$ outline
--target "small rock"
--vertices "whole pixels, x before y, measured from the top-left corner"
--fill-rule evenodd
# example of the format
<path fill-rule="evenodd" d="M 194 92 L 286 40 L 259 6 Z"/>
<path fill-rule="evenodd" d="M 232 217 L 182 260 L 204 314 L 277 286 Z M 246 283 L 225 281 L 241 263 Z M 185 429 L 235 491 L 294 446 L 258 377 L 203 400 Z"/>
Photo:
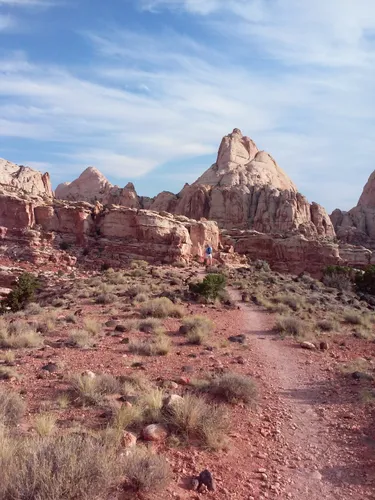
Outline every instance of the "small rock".
<path fill-rule="evenodd" d="M 310 477 L 313 479 L 317 479 L 315 480 L 321 481 L 322 479 L 322 475 L 318 472 L 320 471 L 314 471 L 311 475 Z"/>
<path fill-rule="evenodd" d="M 167 430 L 163 425 L 159 424 L 151 424 L 144 428 L 142 433 L 143 437 L 146 441 L 153 441 L 157 442 L 165 440 L 168 434 Z"/>
<path fill-rule="evenodd" d="M 166 408 L 171 408 L 179 404 L 183 401 L 183 397 L 180 397 L 182 396 L 175 394 L 174 394 L 167 396 L 163 401 L 163 407 Z"/>
<path fill-rule="evenodd" d="M 326 341 L 322 341 L 321 343 L 320 341 L 319 347 L 321 351 L 325 351 L 329 349 L 329 345 Z"/>
<path fill-rule="evenodd" d="M 193 477 L 190 482 L 188 486 L 191 491 L 197 491 L 199 486 L 199 479 L 197 477 Z"/>
<path fill-rule="evenodd" d="M 311 350 L 316 350 L 316 346 L 313 343 L 305 341 L 303 342 L 301 342 L 300 347 L 304 349 Z"/>
<path fill-rule="evenodd" d="M 89 378 L 94 379 L 96 377 L 95 373 L 89 370 L 85 370 L 85 371 L 81 373 L 81 375 Z"/>
<path fill-rule="evenodd" d="M 370 374 L 369 373 L 356 371 L 352 373 L 352 378 L 356 380 L 365 380 L 370 381 L 374 380 L 374 377 Z"/>
<path fill-rule="evenodd" d="M 118 332 L 123 333 L 128 331 L 129 330 L 127 326 L 119 324 L 118 326 L 117 324 L 114 330 L 116 332 Z"/>
<path fill-rule="evenodd" d="M 124 431 L 121 442 L 123 447 L 126 448 L 132 448 L 136 446 L 137 438 L 133 433 L 126 431 Z"/>
<path fill-rule="evenodd" d="M 239 334 L 241 335 L 231 336 L 228 339 L 228 340 L 233 343 L 245 344 L 246 342 L 246 336 L 243 334 Z"/>
<path fill-rule="evenodd" d="M 58 365 L 55 363 L 50 362 L 42 367 L 42 370 L 48 371 L 50 373 L 54 373 L 58 371 Z"/>
<path fill-rule="evenodd" d="M 205 470 L 201 472 L 198 478 L 199 482 L 199 486 L 198 491 L 202 491 L 200 489 L 202 485 L 206 486 L 209 491 L 215 491 L 216 487 L 215 482 L 211 473 L 206 469 Z"/>
<path fill-rule="evenodd" d="M 105 325 L 106 327 L 110 327 L 112 328 L 116 327 L 117 323 L 117 322 L 113 320 L 110 320 L 106 322 Z"/>

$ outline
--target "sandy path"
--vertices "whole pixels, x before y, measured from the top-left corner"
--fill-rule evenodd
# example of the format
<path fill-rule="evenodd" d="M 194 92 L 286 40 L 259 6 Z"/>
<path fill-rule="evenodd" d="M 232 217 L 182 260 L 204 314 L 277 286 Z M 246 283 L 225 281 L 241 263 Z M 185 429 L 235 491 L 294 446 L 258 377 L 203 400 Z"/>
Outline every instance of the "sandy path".
<path fill-rule="evenodd" d="M 264 448 L 269 459 L 267 474 L 271 473 L 279 497 L 303 500 L 340 499 L 353 498 L 358 499 L 375 498 L 375 492 L 373 488 L 373 478 L 369 478 L 364 465 L 356 454 L 361 452 L 337 432 L 336 410 L 332 413 L 330 409 L 333 402 L 330 396 L 335 390 L 325 370 L 320 367 L 321 354 L 308 352 L 281 341 L 270 332 L 270 317 L 255 306 L 239 303 L 243 315 L 244 331 L 247 336 L 255 366 L 255 374 L 260 380 L 260 386 L 263 390 L 263 396 L 259 410 L 265 426 L 259 430 L 265 437 Z M 239 300 L 239 292 L 231 291 L 232 298 Z M 266 494 L 259 498 L 269 498 L 270 493 Z"/>

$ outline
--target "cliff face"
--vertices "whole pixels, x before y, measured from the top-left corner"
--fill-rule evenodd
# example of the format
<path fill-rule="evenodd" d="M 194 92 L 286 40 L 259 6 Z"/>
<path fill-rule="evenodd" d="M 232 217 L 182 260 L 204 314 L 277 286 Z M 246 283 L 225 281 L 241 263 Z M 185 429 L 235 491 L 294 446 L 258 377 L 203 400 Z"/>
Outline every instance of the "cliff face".
<path fill-rule="evenodd" d="M 28 167 L 23 166 L 19 166 L 1 158 L 0 160 L 0 187 L 3 192 L 15 192 L 30 195 L 34 197 L 52 197 L 53 193 L 50 180 L 50 177 L 48 173 L 43 174 Z"/>
<path fill-rule="evenodd" d="M 357 206 L 347 212 L 336 209 L 330 216 L 338 237 L 340 241 L 351 244 L 364 246 L 371 249 L 375 249 L 375 171 L 370 176 L 359 199 Z"/>
<path fill-rule="evenodd" d="M 310 204 L 305 197 L 298 192 L 294 184 L 268 153 L 260 151 L 251 139 L 242 135 L 236 128 L 232 133 L 222 139 L 216 162 L 193 185 L 186 185 L 177 196 L 164 192 L 156 197 L 150 208 L 181 214 L 197 219 L 202 217 L 217 221 L 220 226 L 227 229 L 234 228 L 250 229 L 265 233 L 283 233 L 298 232 L 309 237 L 334 237 L 334 229 L 326 211 L 316 203 Z"/>

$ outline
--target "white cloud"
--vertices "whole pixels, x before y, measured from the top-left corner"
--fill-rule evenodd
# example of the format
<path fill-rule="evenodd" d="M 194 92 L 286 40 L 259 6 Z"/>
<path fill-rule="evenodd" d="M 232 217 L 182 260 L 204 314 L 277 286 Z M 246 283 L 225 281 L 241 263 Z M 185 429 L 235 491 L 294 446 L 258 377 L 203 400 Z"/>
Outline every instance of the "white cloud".
<path fill-rule="evenodd" d="M 343 203 L 342 208 L 348 208 L 356 202 L 362 185 L 372 170 L 374 123 L 373 90 L 375 79 L 371 33 L 375 25 L 375 4 L 358 0 L 356 4 L 343 0 L 318 0 L 313 4 L 299 0 L 273 0 L 271 9 L 267 0 L 152 0 L 138 4 L 157 12 L 166 7 L 194 13 L 204 31 L 215 30 L 215 43 L 182 36 L 170 30 L 153 34 L 110 29 L 107 34 L 93 33 L 84 34 L 94 52 L 93 58 L 80 68 L 61 67 L 50 64 L 35 64 L 22 54 L 11 54 L 0 63 L 0 135 L 37 140 L 46 147 L 46 142 L 62 144 L 67 152 L 54 163 L 56 172 L 66 160 L 66 171 L 77 173 L 90 164 L 123 181 L 144 175 L 160 165 L 191 158 L 192 172 L 196 171 L 194 157 L 215 154 L 222 136 L 238 126 L 255 140 L 260 148 L 268 150 L 308 196 L 332 209 Z M 181 179 L 181 173 L 171 170 L 170 178 Z M 186 179 L 190 181 L 193 174 L 186 172 Z M 352 195 L 342 187 L 348 185 Z"/>

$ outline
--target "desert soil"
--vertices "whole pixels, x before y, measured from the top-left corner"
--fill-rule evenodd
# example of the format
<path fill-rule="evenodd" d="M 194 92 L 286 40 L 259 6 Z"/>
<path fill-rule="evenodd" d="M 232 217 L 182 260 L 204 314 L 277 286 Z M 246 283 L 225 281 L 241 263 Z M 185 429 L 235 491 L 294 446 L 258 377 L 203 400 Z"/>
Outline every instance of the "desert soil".
<path fill-rule="evenodd" d="M 23 392 L 30 412 L 24 424 L 25 432 L 31 429 L 34 415 L 44 409 L 54 411 L 61 429 L 81 426 L 97 429 L 106 425 L 105 415 L 101 409 L 72 407 L 62 410 L 52 404 L 69 386 L 65 380 L 70 374 L 88 370 L 116 375 L 134 373 L 133 361 L 142 361 L 140 371 L 155 383 L 174 380 L 179 383 L 176 392 L 182 395 L 190 390 L 185 379 L 202 377 L 208 373 L 221 373 L 229 371 L 251 376 L 256 380 L 259 394 L 257 404 L 250 408 L 240 405 L 230 406 L 230 427 L 228 449 L 218 452 L 209 452 L 196 447 L 173 447 L 168 443 L 156 446 L 154 451 L 166 456 L 173 470 L 173 481 L 166 491 L 140 497 L 149 500 L 213 498 L 217 500 L 244 500 L 274 498 L 302 500 L 327 499 L 375 499 L 375 448 L 374 404 L 364 404 L 360 397 L 362 391 L 374 391 L 373 383 L 357 381 L 339 371 L 338 366 L 349 360 L 361 357 L 375 358 L 375 343 L 359 339 L 336 336 L 326 352 L 304 350 L 291 339 L 283 340 L 273 332 L 275 317 L 254 305 L 241 302 L 233 289 L 230 294 L 237 300 L 236 308 L 228 308 L 191 304 L 185 305 L 187 314 L 205 314 L 215 322 L 216 329 L 208 347 L 187 345 L 183 336 L 177 334 L 180 323 L 177 319 L 166 319 L 165 326 L 172 341 L 172 352 L 166 357 L 141 357 L 130 354 L 121 337 L 112 336 L 113 328 L 106 328 L 99 346 L 92 350 L 72 349 L 53 342 L 69 334 L 70 326 L 52 336 L 48 345 L 40 350 L 20 354 L 17 360 L 17 370 L 23 379 L 5 382 L 11 388 Z M 201 495 L 186 488 L 187 480 L 208 467 L 217 482 L 217 491 Z M 73 315 L 76 309 L 84 316 L 95 316 L 102 324 L 109 319 L 107 306 L 86 306 L 77 302 L 70 311 Z M 56 373 L 46 374 L 40 369 L 48 361 L 60 363 L 61 371 Z M 241 334 L 247 336 L 245 345 L 228 342 L 228 336 Z M 133 493 L 129 498 L 120 488 L 112 494 L 112 499 L 135 498 Z M 120 313 L 115 319 L 120 322 L 128 313 Z M 147 338 L 147 334 L 137 333 L 142 338 Z"/>

